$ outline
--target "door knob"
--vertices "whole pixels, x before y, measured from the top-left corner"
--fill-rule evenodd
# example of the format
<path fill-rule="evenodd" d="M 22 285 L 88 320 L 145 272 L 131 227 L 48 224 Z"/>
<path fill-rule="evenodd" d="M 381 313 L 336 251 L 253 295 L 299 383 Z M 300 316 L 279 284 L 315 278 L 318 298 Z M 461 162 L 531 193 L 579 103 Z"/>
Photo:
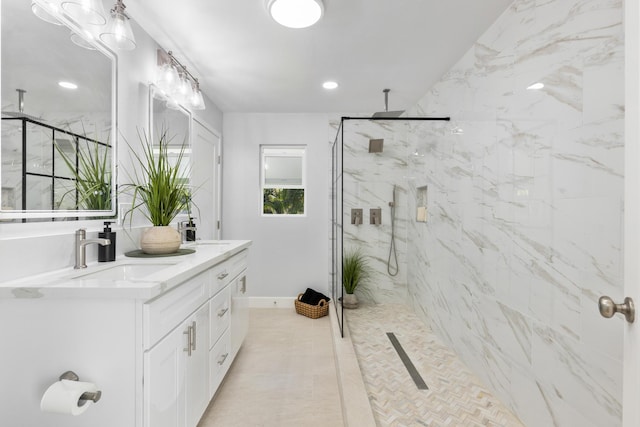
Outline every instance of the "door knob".
<path fill-rule="evenodd" d="M 633 301 L 630 297 L 625 297 L 624 303 L 620 304 L 616 304 L 610 297 L 606 296 L 599 297 L 599 309 L 600 313 L 603 317 L 610 318 L 616 313 L 620 313 L 624 315 L 626 319 L 629 323 L 633 323 L 635 319 L 635 309 Z"/>

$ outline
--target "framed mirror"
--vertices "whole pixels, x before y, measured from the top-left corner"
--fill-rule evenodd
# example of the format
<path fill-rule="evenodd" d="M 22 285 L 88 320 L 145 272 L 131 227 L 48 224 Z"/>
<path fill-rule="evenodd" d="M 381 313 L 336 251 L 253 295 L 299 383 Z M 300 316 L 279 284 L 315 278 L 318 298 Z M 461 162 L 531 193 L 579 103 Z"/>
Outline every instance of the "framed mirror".
<path fill-rule="evenodd" d="M 115 55 L 102 44 L 85 35 L 86 31 L 65 15 L 57 15 L 48 22 L 35 15 L 31 9 L 40 5 L 40 1 L 2 0 L 0 13 L 2 122 L 0 140 L 0 183 L 2 194 L 0 209 L 0 221 L 22 221 L 32 219 L 55 219 L 115 216 L 116 211 L 116 80 L 117 60 Z"/>

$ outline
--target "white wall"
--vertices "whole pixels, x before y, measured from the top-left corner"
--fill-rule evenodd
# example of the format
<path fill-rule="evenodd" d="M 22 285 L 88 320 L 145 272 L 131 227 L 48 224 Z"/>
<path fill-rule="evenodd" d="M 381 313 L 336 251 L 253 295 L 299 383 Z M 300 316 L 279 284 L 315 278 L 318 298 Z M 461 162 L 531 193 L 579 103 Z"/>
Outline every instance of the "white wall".
<path fill-rule="evenodd" d="M 222 221 L 223 239 L 249 239 L 253 241 L 249 266 L 250 279 L 249 296 L 292 297 L 310 287 L 322 292 L 327 292 L 328 241 L 327 236 L 328 212 L 328 185 L 329 141 L 335 135 L 328 135 L 328 116 L 323 114 L 250 114 L 233 113 L 224 115 L 223 162 L 223 206 Z M 260 144 L 297 145 L 307 145 L 307 214 L 303 217 L 263 217 L 261 213 L 260 166 Z"/>
<path fill-rule="evenodd" d="M 8 280 L 53 269 L 74 266 L 74 232 L 77 228 L 86 227 L 89 238 L 95 236 L 102 230 L 102 219 L 91 221 L 67 221 L 28 223 L 0 223 L 0 280 Z M 148 83 L 152 81 L 155 75 L 156 53 L 158 44 L 136 24 L 134 16 L 132 21 L 137 43 L 136 49 L 129 52 L 118 52 L 118 131 L 119 183 L 126 183 L 126 176 L 123 172 L 123 167 L 130 167 L 130 153 L 125 140 L 135 146 L 138 142 L 137 129 L 148 129 Z M 117 225 L 113 228 L 117 233 L 117 253 L 120 257 L 122 253 L 137 248 L 140 229 L 135 222 L 132 230 Z M 217 130 L 221 132 L 222 114 L 212 101 L 206 96 L 207 110 L 197 112 L 197 116 Z M 96 245 L 88 245 L 87 250 L 88 262 L 97 258 Z M 137 221 L 138 226 L 146 225 L 145 222 Z M 119 197 L 119 203 L 126 201 L 123 197 Z"/>

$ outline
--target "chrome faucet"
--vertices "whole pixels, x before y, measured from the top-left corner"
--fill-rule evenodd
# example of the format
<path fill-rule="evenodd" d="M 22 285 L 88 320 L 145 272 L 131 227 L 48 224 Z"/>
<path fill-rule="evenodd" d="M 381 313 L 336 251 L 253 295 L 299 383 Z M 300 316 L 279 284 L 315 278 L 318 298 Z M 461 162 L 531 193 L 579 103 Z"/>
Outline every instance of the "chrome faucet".
<path fill-rule="evenodd" d="M 86 251 L 85 249 L 86 245 L 94 243 L 99 244 L 103 246 L 110 245 L 111 241 L 108 239 L 101 238 L 91 239 L 86 239 L 86 229 L 82 228 L 75 231 L 75 264 L 74 269 L 81 269 L 87 267 L 86 262 Z"/>

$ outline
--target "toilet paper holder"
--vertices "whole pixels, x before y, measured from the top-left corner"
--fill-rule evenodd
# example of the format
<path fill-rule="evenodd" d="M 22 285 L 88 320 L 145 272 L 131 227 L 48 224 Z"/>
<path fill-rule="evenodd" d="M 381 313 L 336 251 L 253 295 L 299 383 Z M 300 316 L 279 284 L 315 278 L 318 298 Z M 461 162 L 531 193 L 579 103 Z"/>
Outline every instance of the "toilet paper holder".
<path fill-rule="evenodd" d="M 97 402 L 101 399 L 101 391 L 99 390 L 95 392 L 85 392 L 80 396 L 80 400 L 90 401 Z M 79 376 L 75 372 L 71 371 L 67 371 L 60 375 L 59 380 L 79 381 Z"/>

